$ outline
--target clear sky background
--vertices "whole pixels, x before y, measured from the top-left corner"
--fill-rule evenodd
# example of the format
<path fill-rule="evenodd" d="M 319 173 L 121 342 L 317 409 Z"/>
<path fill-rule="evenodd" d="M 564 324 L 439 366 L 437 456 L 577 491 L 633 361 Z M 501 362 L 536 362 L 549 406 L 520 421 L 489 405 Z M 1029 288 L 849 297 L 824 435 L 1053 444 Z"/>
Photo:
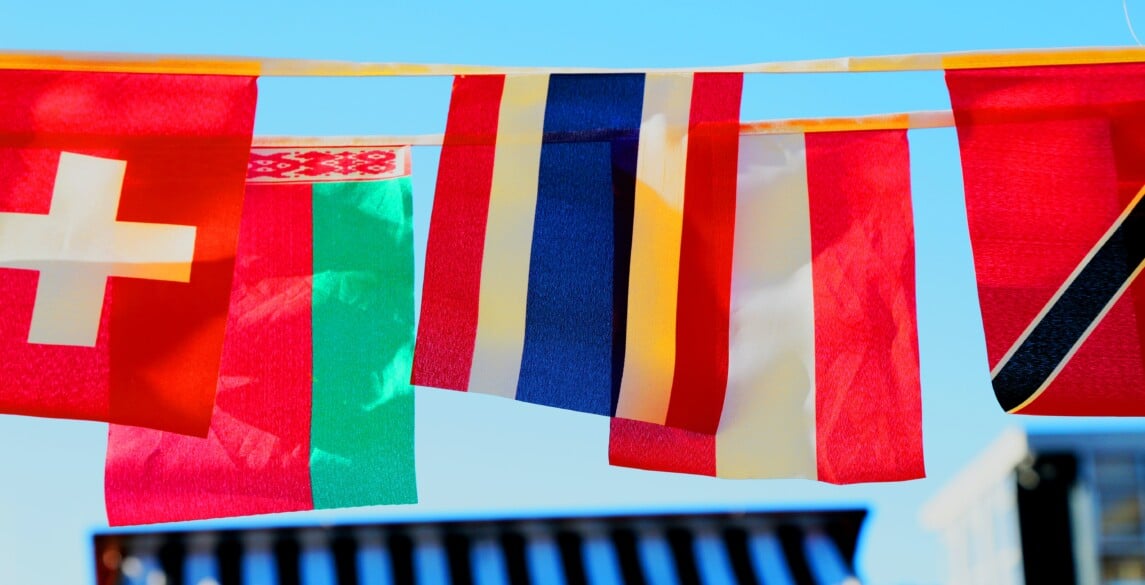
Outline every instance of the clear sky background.
<path fill-rule="evenodd" d="M 864 55 L 995 49 L 1133 44 L 1119 0 L 799 1 L 582 0 L 578 2 L 474 1 L 241 2 L 209 0 L 192 3 L 108 0 L 100 2 L 0 0 L 0 48 L 249 55 L 357 60 L 551 66 L 679 67 Z M 898 484 L 832 487 L 802 480 L 734 481 L 668 475 L 607 467 L 607 419 L 490 398 L 419 388 L 417 402 L 419 505 L 292 514 L 197 524 L 222 527 L 415 517 L 448 519 L 460 516 L 545 514 L 575 511 L 869 506 L 872 511 L 859 552 L 861 573 L 874 584 L 937 583 L 942 579 L 942 552 L 935 537 L 917 524 L 918 507 L 1007 425 L 1066 428 L 1140 427 L 1140 421 L 1034 419 L 1002 415 L 990 388 L 967 235 L 954 130 L 911 131 L 918 270 L 918 299 L 928 479 Z M 0 416 L 0 582 L 34 585 L 92 582 L 91 533 L 105 526 L 102 482 L 106 424 Z M 256 127 L 257 134 L 352 135 L 442 132 L 451 87 L 449 78 L 333 79 L 262 79 Z M 949 108 L 941 72 L 771 76 L 751 75 L 745 85 L 743 118 L 816 117 Z M 424 248 L 436 168 L 437 149 L 417 148 L 414 163 L 418 263 Z M 1130 0 L 1129 9 L 1145 29 L 1145 0 Z"/>

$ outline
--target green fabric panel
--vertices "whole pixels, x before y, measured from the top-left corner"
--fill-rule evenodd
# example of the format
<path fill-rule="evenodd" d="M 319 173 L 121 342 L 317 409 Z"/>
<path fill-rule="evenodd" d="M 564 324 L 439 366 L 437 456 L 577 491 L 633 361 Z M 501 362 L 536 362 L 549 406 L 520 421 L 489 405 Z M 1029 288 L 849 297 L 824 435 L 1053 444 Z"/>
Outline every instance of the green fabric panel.
<path fill-rule="evenodd" d="M 313 409 L 310 465 L 315 509 L 384 504 L 413 503 L 417 501 L 414 453 L 414 396 L 410 383 L 414 338 L 414 284 L 411 181 L 407 178 L 376 182 L 330 183 L 313 185 Z"/>

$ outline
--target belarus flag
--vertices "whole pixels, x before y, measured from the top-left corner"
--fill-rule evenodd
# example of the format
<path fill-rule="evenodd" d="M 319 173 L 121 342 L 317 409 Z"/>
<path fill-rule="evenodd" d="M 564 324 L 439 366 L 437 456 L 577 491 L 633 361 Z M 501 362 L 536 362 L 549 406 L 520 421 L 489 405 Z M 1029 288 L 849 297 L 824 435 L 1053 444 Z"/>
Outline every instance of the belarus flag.
<path fill-rule="evenodd" d="M 720 349 L 726 352 L 726 382 L 702 388 L 721 399 L 704 423 L 714 431 L 696 432 L 673 422 L 674 407 L 691 408 L 698 399 L 690 395 L 684 403 L 674 391 L 655 403 L 669 402 L 668 409 L 633 409 L 612 420 L 609 461 L 620 466 L 737 478 L 801 477 L 835 483 L 905 480 L 923 476 L 919 371 L 908 150 L 905 130 L 742 136 L 739 141 L 738 181 L 733 191 L 734 217 L 708 228 L 734 234 L 734 244 L 725 253 L 731 264 L 731 286 L 725 297 L 727 335 Z M 632 397 L 622 391 L 621 402 L 650 404 L 646 397 L 665 385 L 632 386 Z"/>
<path fill-rule="evenodd" d="M 1137 278 L 1145 261 L 1145 209 L 1140 202 L 1145 189 L 1145 63 L 1082 66 L 1036 67 L 946 72 L 959 136 L 969 227 L 988 355 L 996 395 L 1004 410 L 1026 414 L 1145 416 L 1145 285 Z"/>
<path fill-rule="evenodd" d="M 256 99 L 255 78 L 241 77 L 28 71 L 1 71 L 0 76 L 0 354 L 0 413 L 112 421 L 192 434 L 205 434 L 214 400 Z"/>
<path fill-rule="evenodd" d="M 409 381 L 414 335 L 412 204 L 408 147 L 353 147 L 324 149 L 272 148 L 253 151 L 217 399 L 207 439 L 129 426 L 111 425 L 105 475 L 107 512 L 110 524 L 134 524 L 417 501 L 414 461 L 414 396 Z"/>

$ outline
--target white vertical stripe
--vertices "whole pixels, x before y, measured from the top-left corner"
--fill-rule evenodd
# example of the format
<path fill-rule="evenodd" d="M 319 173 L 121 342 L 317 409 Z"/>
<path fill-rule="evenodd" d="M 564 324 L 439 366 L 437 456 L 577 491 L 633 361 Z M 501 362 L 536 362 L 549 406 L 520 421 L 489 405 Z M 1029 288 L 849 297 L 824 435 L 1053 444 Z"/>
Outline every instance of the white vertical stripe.
<path fill-rule="evenodd" d="M 693 78 L 692 74 L 648 74 L 645 79 L 642 117 L 637 164 L 624 368 L 616 416 L 660 424 L 666 420 L 674 370 L 677 298 L 688 136 Z"/>
<path fill-rule="evenodd" d="M 810 225 L 805 146 L 803 134 L 741 136 L 740 143 L 731 301 L 728 387 L 716 441 L 717 476 L 724 477 L 817 477 L 815 436 L 814 347 L 814 315 Z"/>
<path fill-rule="evenodd" d="M 507 75 L 505 81 L 500 110 L 482 267 L 478 323 L 468 391 L 511 397 L 515 396 L 522 356 L 525 325 L 525 312 L 540 155 L 549 75 Z"/>

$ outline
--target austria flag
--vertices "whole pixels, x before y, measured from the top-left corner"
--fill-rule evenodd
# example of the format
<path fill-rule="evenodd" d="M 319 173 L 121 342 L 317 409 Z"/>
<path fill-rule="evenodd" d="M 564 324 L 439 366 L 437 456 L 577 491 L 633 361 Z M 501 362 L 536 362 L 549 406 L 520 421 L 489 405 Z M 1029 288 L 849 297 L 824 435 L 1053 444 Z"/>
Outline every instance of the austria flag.
<path fill-rule="evenodd" d="M 25 71 L 0 71 L 0 354 L 0 413 L 110 421 L 191 434 L 206 434 L 214 401 L 256 99 L 255 79 L 248 77 Z"/>
<path fill-rule="evenodd" d="M 622 414 L 611 422 L 610 460 L 614 465 L 733 478 L 804 478 L 836 483 L 906 480 L 923 476 L 919 371 L 908 151 L 905 130 L 745 136 L 739 138 L 738 181 L 734 191 L 734 217 L 709 229 L 735 234 L 730 251 L 730 289 L 725 297 L 726 382 L 702 386 L 707 394 L 669 395 L 667 418 L 648 410 Z M 676 406 L 691 413 L 701 396 L 721 398 L 703 422 L 711 431 L 697 432 L 677 423 Z M 714 364 L 697 363 L 692 367 L 714 369 Z M 634 388 L 640 397 L 648 388 Z"/>
<path fill-rule="evenodd" d="M 1145 416 L 1145 286 L 1138 278 L 1145 255 L 1145 210 L 1140 203 L 1145 187 L 1145 63 L 1082 66 L 1036 67 L 946 72 L 958 132 L 964 176 L 968 221 L 990 368 L 996 397 L 1005 411 L 1023 414 Z"/>

